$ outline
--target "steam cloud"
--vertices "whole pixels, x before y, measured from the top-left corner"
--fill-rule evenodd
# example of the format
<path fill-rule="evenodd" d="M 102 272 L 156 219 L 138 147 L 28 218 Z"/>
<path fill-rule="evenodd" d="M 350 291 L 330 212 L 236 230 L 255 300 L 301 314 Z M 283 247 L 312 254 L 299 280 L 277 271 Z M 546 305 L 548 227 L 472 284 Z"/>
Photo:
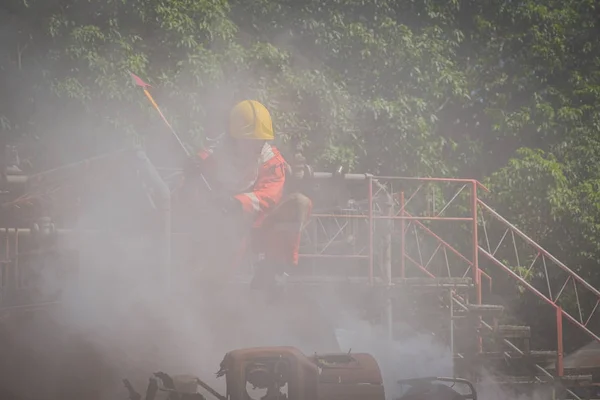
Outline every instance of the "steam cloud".
<path fill-rule="evenodd" d="M 225 352 L 240 347 L 284 345 L 296 346 L 306 353 L 339 351 L 368 352 L 376 357 L 382 369 L 388 399 L 393 399 L 402 394 L 402 387 L 396 384 L 397 379 L 436 375 L 452 376 L 452 357 L 448 350 L 427 336 L 417 335 L 401 343 L 390 341 L 382 328 L 372 326 L 341 307 L 341 300 L 331 296 L 325 299 L 305 298 L 295 303 L 278 305 L 267 304 L 254 294 L 241 290 L 211 293 L 197 291 L 197 284 L 175 286 L 170 300 L 164 288 L 157 287 L 147 269 L 146 255 L 152 254 L 147 242 L 115 238 L 100 241 L 96 238 L 86 246 L 79 245 L 84 252 L 81 272 L 67 283 L 62 307 L 50 314 L 42 314 L 19 328 L 9 339 L 14 355 L 4 358 L 3 384 L 15 392 L 33 399 L 89 399 L 106 400 L 125 399 L 127 395 L 121 383 L 122 378 L 129 377 L 139 391 L 144 391 L 150 373 L 160 370 L 173 374 L 191 374 L 199 376 L 224 394 L 224 380 L 215 380 L 214 375 Z M 514 398 L 497 387 L 487 385 L 480 397 L 486 400 Z M 111 254 L 122 254 L 125 248 L 129 256 L 111 260 Z M 335 331 L 327 331 L 329 318 L 335 322 Z M 338 309 L 338 315 L 322 315 Z M 335 332 L 337 344 L 330 339 Z"/>
<path fill-rule="evenodd" d="M 14 330 L 5 332 L 0 386 L 31 399 L 115 400 L 128 398 L 121 380 L 127 376 L 140 392 L 145 389 L 150 374 L 160 370 L 172 374 L 190 374 L 199 376 L 224 394 L 224 380 L 214 377 L 224 353 L 235 348 L 285 345 L 297 347 L 306 353 L 347 351 L 371 353 L 377 358 L 383 373 L 387 398 L 394 399 L 401 395 L 403 388 L 395 383 L 399 379 L 427 376 L 452 376 L 452 357 L 449 351 L 431 337 L 416 333 L 401 342 L 390 341 L 382 327 L 372 326 L 358 317 L 345 303 L 345 299 L 333 293 L 323 296 L 293 296 L 288 303 L 272 304 L 265 302 L 261 295 L 239 287 L 205 285 L 199 269 L 206 266 L 201 259 L 186 269 L 177 271 L 183 279 L 174 279 L 170 297 L 165 282 L 156 280 L 156 242 L 149 236 L 118 235 L 114 234 L 66 236 L 62 247 L 78 249 L 80 270 L 59 277 L 60 270 L 40 265 L 42 293 L 51 293 L 62 288 L 62 305 L 49 312 L 45 312 L 14 325 Z M 114 216 L 113 202 L 97 199 L 84 212 L 82 228 Z M 516 398 L 491 384 L 482 388 L 481 398 L 487 400 Z M 220 251 L 230 251 L 224 244 Z"/>

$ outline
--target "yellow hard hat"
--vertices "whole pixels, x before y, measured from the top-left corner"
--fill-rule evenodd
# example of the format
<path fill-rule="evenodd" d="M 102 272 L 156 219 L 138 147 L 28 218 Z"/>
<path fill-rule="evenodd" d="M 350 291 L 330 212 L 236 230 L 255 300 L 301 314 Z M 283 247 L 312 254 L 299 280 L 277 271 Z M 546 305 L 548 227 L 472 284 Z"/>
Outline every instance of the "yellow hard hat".
<path fill-rule="evenodd" d="M 235 105 L 231 112 L 229 126 L 230 135 L 235 138 L 242 139 L 270 140 L 274 139 L 272 120 L 269 112 L 265 106 L 259 102 L 254 100 L 245 100 Z"/>

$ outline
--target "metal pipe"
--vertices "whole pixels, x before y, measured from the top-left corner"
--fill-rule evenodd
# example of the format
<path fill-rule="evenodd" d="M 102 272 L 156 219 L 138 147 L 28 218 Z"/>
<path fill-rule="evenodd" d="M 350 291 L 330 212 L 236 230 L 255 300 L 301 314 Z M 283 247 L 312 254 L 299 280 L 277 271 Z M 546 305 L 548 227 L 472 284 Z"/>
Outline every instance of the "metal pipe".
<path fill-rule="evenodd" d="M 401 180 L 410 181 L 433 182 L 471 183 L 475 182 L 476 186 L 488 192 L 490 190 L 478 181 L 471 179 L 449 178 L 439 178 L 417 177 L 408 177 L 386 176 L 378 176 L 370 174 L 343 173 L 340 175 L 330 172 L 314 172 L 310 175 L 305 175 L 304 179 L 310 178 L 317 179 L 330 179 L 336 177 L 346 180 L 365 180 L 371 178 L 375 180 Z"/>
<path fill-rule="evenodd" d="M 12 268 L 14 269 L 15 277 L 15 287 L 17 290 L 20 289 L 21 283 L 21 275 L 19 265 L 19 253 L 20 255 L 19 246 L 19 235 L 15 228 L 14 239 L 14 251 L 15 255 L 13 264 Z"/>
<path fill-rule="evenodd" d="M 436 278 L 436 276 L 434 275 L 416 261 L 411 257 L 407 255 L 405 255 L 406 258 L 430 278 Z"/>
<path fill-rule="evenodd" d="M 433 220 L 440 221 L 442 220 L 447 221 L 471 221 L 474 219 L 471 217 L 430 217 L 408 216 L 375 216 L 371 217 L 375 220 L 387 219 L 392 220 L 411 220 L 420 221 Z M 343 218 L 366 219 L 370 217 L 368 215 L 354 214 L 312 214 L 313 217 L 326 218 Z"/>
<path fill-rule="evenodd" d="M 476 304 L 481 305 L 482 303 L 482 298 L 481 275 L 479 270 L 478 257 L 479 252 L 478 237 L 478 223 L 477 219 L 478 215 L 477 188 L 477 181 L 473 180 L 472 179 L 471 198 L 472 228 L 472 265 L 476 294 Z M 479 354 L 483 351 L 483 338 L 481 334 L 479 334 L 477 340 L 477 350 Z M 482 317 L 478 316 L 479 323 L 478 328 L 481 327 Z M 479 328 L 478 332 L 480 332 Z"/>
<path fill-rule="evenodd" d="M 14 311 L 25 311 L 48 307 L 51 306 L 57 306 L 63 303 L 59 301 L 50 301 L 48 302 L 44 302 L 27 304 L 15 305 L 6 306 L 0 307 L 0 313 Z"/>
<path fill-rule="evenodd" d="M 385 195 L 385 202 L 381 208 L 385 214 L 381 219 L 386 220 L 385 229 L 384 248 L 382 254 L 382 274 L 386 277 L 389 284 L 391 284 L 392 278 L 392 235 L 394 228 L 394 218 L 395 214 L 394 207 L 395 202 L 393 195 L 389 192 L 387 187 L 374 179 L 370 181 L 377 186 Z M 371 188 L 371 199 L 373 196 Z"/>
<path fill-rule="evenodd" d="M 472 181 L 471 205 L 472 219 L 472 264 L 475 286 L 476 284 L 476 292 L 477 290 L 476 298 L 477 304 L 482 304 L 482 299 L 481 278 L 479 270 L 478 257 L 478 225 L 477 218 L 478 210 L 477 187 L 477 181 Z"/>
<path fill-rule="evenodd" d="M 469 184 L 475 182 L 478 187 L 489 193 L 489 189 L 482 184 L 477 180 L 461 178 L 439 178 L 417 177 L 409 177 L 387 176 L 373 176 L 374 179 L 385 180 L 402 180 L 406 181 L 429 182 L 442 182 L 465 183 Z"/>
<path fill-rule="evenodd" d="M 402 278 L 405 278 L 405 250 L 406 246 L 405 239 L 406 223 L 403 218 L 401 221 L 401 227 L 400 244 L 401 248 L 400 263 L 400 274 Z M 401 208 L 400 212 L 402 217 L 404 216 L 405 210 L 404 212 L 405 204 L 404 193 L 403 190 L 400 194 L 400 206 Z"/>
<path fill-rule="evenodd" d="M 45 182 L 54 179 L 68 179 L 79 175 L 87 170 L 91 164 L 100 161 L 104 161 L 107 159 L 121 156 L 132 150 L 129 149 L 122 149 L 112 153 L 108 153 L 87 159 L 74 163 L 65 165 L 52 169 L 29 175 L 7 175 L 3 178 L 0 178 L 0 184 L 9 184 L 27 185 Z M 3 209 L 13 203 L 9 202 L 1 205 Z"/>
<path fill-rule="evenodd" d="M 327 172 L 315 172 L 310 176 L 306 176 L 304 177 L 315 179 L 329 179 L 336 178 L 346 180 L 364 180 L 368 179 L 373 176 L 370 174 L 346 174 L 336 175 L 335 173 Z"/>
<path fill-rule="evenodd" d="M 558 377 L 563 377 L 564 373 L 563 356 L 564 351 L 563 348 L 563 338 L 562 309 L 559 305 L 556 309 L 556 315 L 557 337 L 557 360 L 556 371 Z"/>
<path fill-rule="evenodd" d="M 394 222 L 392 219 L 388 219 L 385 224 L 384 248 L 382 253 L 383 257 L 383 266 L 387 284 L 390 288 L 393 285 L 392 280 L 393 276 L 392 265 L 392 235 L 394 228 Z M 386 300 L 386 320 L 388 332 L 388 339 L 393 341 L 394 337 L 394 324 L 393 311 L 394 309 L 392 300 L 389 296 Z M 386 195 L 384 207 L 385 213 L 388 217 L 394 217 L 394 199 L 385 186 L 377 181 L 373 181 L 379 188 L 383 190 Z"/>
<path fill-rule="evenodd" d="M 373 271 L 374 251 L 373 236 L 374 232 L 373 209 L 373 181 L 372 177 L 369 177 L 368 182 L 368 202 L 369 200 L 368 209 L 368 220 L 369 230 L 368 234 L 369 244 L 369 282 L 372 286 L 373 282 Z"/>
<path fill-rule="evenodd" d="M 78 235 L 83 234 L 95 234 L 108 233 L 108 231 L 94 230 L 86 229 L 82 230 L 74 229 L 70 229 L 57 229 L 53 232 L 58 235 L 70 235 L 74 234 Z M 5 235 L 10 234 L 17 234 L 20 236 L 24 236 L 26 237 L 35 234 L 32 229 L 28 228 L 0 228 L 0 233 Z"/>
<path fill-rule="evenodd" d="M 450 351 L 453 358 L 455 353 L 454 336 L 454 321 L 453 298 L 454 294 L 453 290 L 449 290 L 449 302 L 450 324 Z M 453 375 L 454 377 L 456 373 L 454 363 L 453 364 Z"/>
<path fill-rule="evenodd" d="M 392 278 L 392 238 L 393 224 L 393 220 L 388 220 L 386 226 L 386 232 L 384 244 L 385 248 L 383 253 L 384 257 L 384 264 L 387 281 L 391 284 Z M 393 203 L 388 204 L 390 205 L 386 205 L 388 208 L 387 212 L 388 216 L 394 216 L 394 210 Z"/>
<path fill-rule="evenodd" d="M 26 175 L 5 175 L 2 180 L 2 183 L 11 184 L 24 184 L 28 182 L 28 176 Z"/>
<path fill-rule="evenodd" d="M 359 258 L 364 259 L 368 259 L 370 255 L 362 255 L 358 254 L 348 255 L 326 254 L 319 254 L 303 253 L 298 255 L 300 256 L 298 257 L 305 258 L 327 258 L 344 259 Z"/>
<path fill-rule="evenodd" d="M 171 236 L 171 193 L 169 187 L 162 179 L 160 175 L 143 150 L 137 148 L 136 152 L 137 164 L 155 190 L 158 198 L 157 205 L 162 217 L 162 232 L 160 236 L 160 243 L 162 248 L 161 261 L 164 276 L 162 277 L 167 284 L 167 289 L 170 293 L 171 285 L 171 253 L 172 249 Z"/>
<path fill-rule="evenodd" d="M 222 395 L 203 381 L 196 377 L 196 381 L 199 385 L 210 393 L 218 399 L 221 400 L 225 400 L 228 398 L 227 397 Z"/>
<path fill-rule="evenodd" d="M 10 262 L 10 245 L 9 236 L 6 234 L 4 244 L 5 249 L 4 252 L 4 258 L 0 264 L 1 268 L 0 275 L 0 304 L 3 304 L 4 299 L 7 286 L 6 282 L 4 278 L 9 281 L 8 273 L 11 269 Z"/>
<path fill-rule="evenodd" d="M 54 234 L 61 235 L 80 235 L 84 234 L 95 235 L 113 235 L 120 232 L 116 231 L 105 230 L 95 229 L 86 229 L 64 228 L 58 228 L 54 230 Z M 0 227 L 0 233 L 5 235 L 9 233 L 12 234 L 16 233 L 20 236 L 26 237 L 35 234 L 32 229 L 28 228 L 6 228 Z M 172 232 L 170 236 L 193 236 L 193 232 Z M 341 254 L 340 257 L 344 257 Z"/>
<path fill-rule="evenodd" d="M 84 160 L 62 166 L 30 175 L 27 179 L 32 182 L 39 181 L 67 172 L 73 172 L 76 174 L 80 173 L 85 170 L 93 163 L 115 157 L 119 157 L 131 152 L 131 148 L 125 148 L 117 151 L 96 156 L 85 159 Z"/>

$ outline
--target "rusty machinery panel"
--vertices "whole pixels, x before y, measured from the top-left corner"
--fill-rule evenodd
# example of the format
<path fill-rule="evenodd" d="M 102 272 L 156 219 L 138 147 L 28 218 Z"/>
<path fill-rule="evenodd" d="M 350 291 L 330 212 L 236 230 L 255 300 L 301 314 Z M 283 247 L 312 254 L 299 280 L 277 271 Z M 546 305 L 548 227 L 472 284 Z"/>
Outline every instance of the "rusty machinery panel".
<path fill-rule="evenodd" d="M 338 353 L 307 356 L 294 347 L 282 347 L 239 348 L 227 353 L 221 363 L 216 377 L 226 377 L 226 394 L 222 395 L 199 378 L 187 376 L 170 376 L 162 372 L 154 374 L 156 379 L 151 378 L 146 394 L 146 400 L 154 400 L 158 391 L 177 392 L 177 398 L 184 400 L 200 400 L 205 398 L 198 392 L 199 386 L 217 400 L 247 400 L 251 399 L 272 400 L 385 400 L 385 393 L 383 379 L 378 363 L 372 355 L 364 353 Z M 474 386 L 468 381 L 460 379 L 431 377 L 397 382 L 410 387 L 400 400 L 478 400 Z M 131 399 L 138 399 L 142 396 L 134 390 L 129 381 L 124 380 Z M 451 387 L 458 383 L 468 387 L 467 394 L 461 394 Z M 161 380 L 162 385 L 157 385 L 157 379 Z"/>
<path fill-rule="evenodd" d="M 267 347 L 236 350 L 227 353 L 221 365 L 220 376 L 226 375 L 228 396 L 233 399 L 241 399 L 246 398 L 248 382 L 253 388 L 266 390 L 274 395 L 287 391 L 287 399 L 343 399 L 384 400 L 383 379 L 377 362 L 371 355 L 362 353 L 352 354 L 330 354 L 307 357 L 297 349 L 292 347 Z"/>

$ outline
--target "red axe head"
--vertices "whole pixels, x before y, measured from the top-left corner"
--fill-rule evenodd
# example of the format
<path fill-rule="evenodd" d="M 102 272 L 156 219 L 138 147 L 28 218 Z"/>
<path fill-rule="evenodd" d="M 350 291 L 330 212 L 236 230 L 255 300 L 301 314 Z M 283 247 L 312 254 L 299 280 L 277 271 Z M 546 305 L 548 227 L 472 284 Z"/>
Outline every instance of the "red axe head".
<path fill-rule="evenodd" d="M 145 89 L 146 87 L 150 87 L 152 86 L 146 83 L 140 78 L 136 75 L 129 71 L 130 74 L 133 80 L 136 85 L 140 86 Z"/>

